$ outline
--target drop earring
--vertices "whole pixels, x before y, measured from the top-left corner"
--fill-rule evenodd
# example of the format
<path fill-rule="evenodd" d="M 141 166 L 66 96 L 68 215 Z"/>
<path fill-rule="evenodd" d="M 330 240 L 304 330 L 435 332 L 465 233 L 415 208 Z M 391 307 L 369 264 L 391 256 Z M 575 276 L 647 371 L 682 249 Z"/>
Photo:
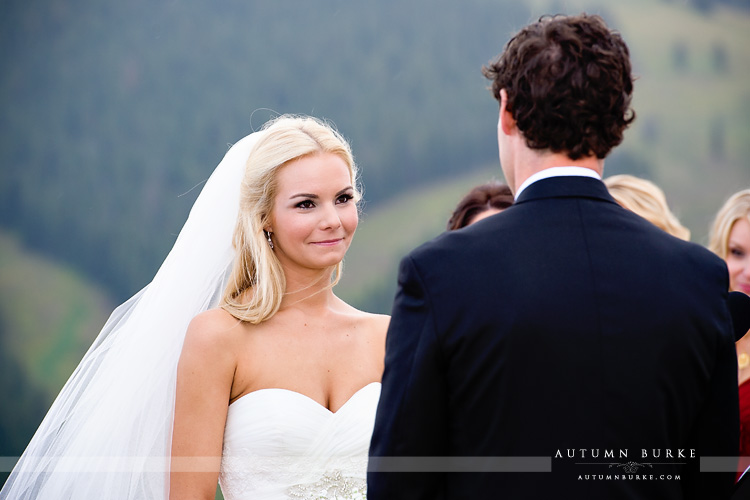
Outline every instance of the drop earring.
<path fill-rule="evenodd" d="M 269 246 L 272 250 L 274 249 L 274 245 L 271 238 L 271 232 L 267 231 L 265 231 L 267 238 L 267 239 Z"/>

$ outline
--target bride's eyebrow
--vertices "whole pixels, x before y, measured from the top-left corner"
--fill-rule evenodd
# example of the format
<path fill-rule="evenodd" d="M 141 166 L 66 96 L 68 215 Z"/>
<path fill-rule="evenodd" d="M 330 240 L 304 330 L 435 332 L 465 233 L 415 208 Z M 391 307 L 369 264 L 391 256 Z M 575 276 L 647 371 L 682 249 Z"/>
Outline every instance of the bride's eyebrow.
<path fill-rule="evenodd" d="M 299 193 L 291 196 L 289 199 L 300 198 L 318 199 L 320 197 L 316 194 L 306 193 Z M 348 186 L 336 193 L 335 198 L 349 191 L 353 190 L 353 186 Z"/>
<path fill-rule="evenodd" d="M 293 195 L 288 199 L 301 198 L 306 198 L 317 199 L 319 195 L 307 193 L 300 193 L 298 194 Z"/>

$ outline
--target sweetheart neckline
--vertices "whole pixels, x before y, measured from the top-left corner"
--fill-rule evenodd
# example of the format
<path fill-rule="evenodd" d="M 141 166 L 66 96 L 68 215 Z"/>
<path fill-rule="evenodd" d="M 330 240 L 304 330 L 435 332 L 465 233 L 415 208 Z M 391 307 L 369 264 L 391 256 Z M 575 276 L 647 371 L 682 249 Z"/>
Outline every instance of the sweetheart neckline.
<path fill-rule="evenodd" d="M 381 385 L 381 382 L 370 382 L 353 393 L 336 411 L 332 411 L 328 408 L 309 396 L 300 392 L 289 389 L 281 388 L 262 388 L 248 393 L 238 398 L 229 405 L 230 408 L 238 402 L 254 394 L 271 392 L 274 391 L 280 391 L 283 393 L 291 393 L 311 402 L 315 405 L 331 415 L 336 415 L 343 409 L 362 392 L 369 387 L 373 385 Z"/>

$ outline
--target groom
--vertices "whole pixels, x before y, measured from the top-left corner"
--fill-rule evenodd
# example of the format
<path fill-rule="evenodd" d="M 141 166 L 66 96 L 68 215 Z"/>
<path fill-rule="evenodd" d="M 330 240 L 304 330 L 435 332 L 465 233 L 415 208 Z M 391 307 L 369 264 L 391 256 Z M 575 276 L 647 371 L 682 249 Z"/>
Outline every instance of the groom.
<path fill-rule="evenodd" d="M 633 86 L 628 49 L 619 34 L 611 32 L 599 16 L 547 17 L 521 30 L 494 63 L 484 69 L 499 105 L 498 141 L 502 169 L 517 198 L 514 206 L 466 229 L 445 234 L 413 251 L 400 264 L 399 286 L 387 339 L 383 385 L 370 452 L 368 499 L 642 499 L 726 498 L 732 488 L 735 462 L 738 439 L 737 366 L 727 304 L 728 274 L 722 261 L 699 246 L 673 238 L 615 203 L 600 180 L 605 156 L 622 141 L 623 131 L 634 118 L 630 105 Z"/>

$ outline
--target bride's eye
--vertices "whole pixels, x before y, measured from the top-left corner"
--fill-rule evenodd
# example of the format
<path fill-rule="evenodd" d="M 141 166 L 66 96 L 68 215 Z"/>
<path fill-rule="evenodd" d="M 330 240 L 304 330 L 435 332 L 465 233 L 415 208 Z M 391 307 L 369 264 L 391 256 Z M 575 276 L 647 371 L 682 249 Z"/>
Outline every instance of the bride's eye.
<path fill-rule="evenodd" d="M 350 194 L 345 194 L 340 196 L 336 199 L 337 204 L 342 204 L 347 203 L 353 199 L 353 196 Z"/>
<path fill-rule="evenodd" d="M 314 203 L 310 200 L 303 200 L 295 205 L 295 208 L 310 209 L 315 207 Z"/>

